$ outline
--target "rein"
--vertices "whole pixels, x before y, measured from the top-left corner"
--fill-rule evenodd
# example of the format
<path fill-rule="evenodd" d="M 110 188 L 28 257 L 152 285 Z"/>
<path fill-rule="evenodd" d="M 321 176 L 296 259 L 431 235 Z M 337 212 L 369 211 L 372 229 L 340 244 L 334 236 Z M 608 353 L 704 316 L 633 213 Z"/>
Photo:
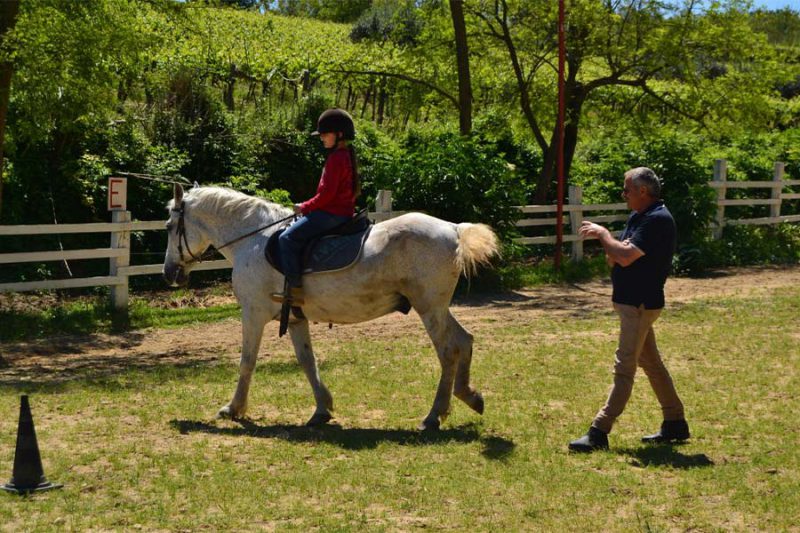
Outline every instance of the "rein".
<path fill-rule="evenodd" d="M 203 262 L 203 254 L 198 257 L 190 250 L 186 234 L 185 217 L 185 201 L 181 201 L 180 207 L 171 210 L 180 214 L 177 227 L 178 247 L 181 263 L 185 266 L 195 263 L 199 263 Z M 297 215 L 293 214 L 286 217 L 270 223 L 238 237 L 215 248 L 218 251 L 224 248 L 262 231 L 296 217 Z M 190 261 L 184 261 L 183 245 L 186 244 L 186 250 L 188 254 L 193 259 Z"/>

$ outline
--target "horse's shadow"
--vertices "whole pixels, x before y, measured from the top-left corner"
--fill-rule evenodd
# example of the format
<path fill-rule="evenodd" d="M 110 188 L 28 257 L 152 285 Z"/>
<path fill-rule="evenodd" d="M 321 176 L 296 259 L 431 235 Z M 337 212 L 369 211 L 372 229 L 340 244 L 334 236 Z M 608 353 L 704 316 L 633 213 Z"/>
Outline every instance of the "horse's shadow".
<path fill-rule="evenodd" d="M 653 466 L 657 467 L 662 466 L 667 466 L 680 469 L 687 469 L 713 466 L 715 463 L 704 453 L 688 455 L 679 452 L 676 448 L 675 444 L 666 444 L 651 445 L 635 448 L 624 448 L 617 451 L 621 454 L 631 456 L 631 465 L 642 467 Z"/>
<path fill-rule="evenodd" d="M 349 450 L 375 449 L 381 443 L 392 443 L 404 446 L 424 446 L 451 443 L 466 443 L 479 442 L 482 446 L 481 452 L 487 459 L 500 460 L 508 458 L 513 452 L 516 446 L 513 441 L 493 435 L 482 435 L 477 426 L 473 423 L 437 431 L 415 431 L 403 429 L 357 428 L 346 428 L 333 424 L 313 428 L 302 425 L 288 425 L 284 424 L 260 425 L 248 420 L 236 420 L 240 427 L 220 427 L 206 422 L 189 420 L 171 420 L 170 425 L 182 434 L 198 432 L 219 435 L 278 439 L 298 443 L 308 443 L 325 442 Z"/>

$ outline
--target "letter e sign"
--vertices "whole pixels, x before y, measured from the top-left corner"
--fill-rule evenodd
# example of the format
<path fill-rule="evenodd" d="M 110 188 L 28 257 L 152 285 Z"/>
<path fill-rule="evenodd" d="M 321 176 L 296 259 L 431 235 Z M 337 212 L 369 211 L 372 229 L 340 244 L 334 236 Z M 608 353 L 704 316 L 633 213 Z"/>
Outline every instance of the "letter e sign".
<path fill-rule="evenodd" d="M 108 211 L 125 211 L 127 202 L 127 178 L 110 177 L 108 183 Z"/>

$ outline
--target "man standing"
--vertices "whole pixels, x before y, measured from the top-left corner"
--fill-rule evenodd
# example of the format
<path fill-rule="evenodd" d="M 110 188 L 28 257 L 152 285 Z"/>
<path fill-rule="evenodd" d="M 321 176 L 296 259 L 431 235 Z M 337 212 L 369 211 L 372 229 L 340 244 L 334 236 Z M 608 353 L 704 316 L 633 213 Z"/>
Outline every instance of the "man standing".
<path fill-rule="evenodd" d="M 625 172 L 623 194 L 629 208 L 633 211 L 619 240 L 615 239 L 606 228 L 585 220 L 579 231 L 580 236 L 598 238 L 605 251 L 607 262 L 612 267 L 613 305 L 620 318 L 620 334 L 614 369 L 614 382 L 606 403 L 598 412 L 586 435 L 568 444 L 571 451 L 586 452 L 608 448 L 608 435 L 615 421 L 622 413 L 631 394 L 637 366 L 641 366 L 648 378 L 662 409 L 663 422 L 658 433 L 643 437 L 642 441 L 655 443 L 687 440 L 691 434 L 684 416 L 684 408 L 658 350 L 652 326 L 664 306 L 664 284 L 669 273 L 676 246 L 676 227 L 673 217 L 660 198 L 661 188 L 658 177 L 650 168 L 640 167 Z"/>

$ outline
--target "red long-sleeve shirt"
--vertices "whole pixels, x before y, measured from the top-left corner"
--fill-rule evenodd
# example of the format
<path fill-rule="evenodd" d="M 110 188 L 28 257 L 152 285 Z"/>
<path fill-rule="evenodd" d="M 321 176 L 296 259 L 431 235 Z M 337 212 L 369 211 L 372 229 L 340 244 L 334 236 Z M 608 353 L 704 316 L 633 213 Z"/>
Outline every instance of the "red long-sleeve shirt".
<path fill-rule="evenodd" d="M 355 209 L 355 200 L 353 192 L 353 172 L 349 149 L 337 149 L 328 156 L 318 186 L 316 195 L 309 200 L 300 204 L 301 212 L 305 215 L 312 211 L 321 210 L 335 215 L 346 216 L 352 216 Z"/>

